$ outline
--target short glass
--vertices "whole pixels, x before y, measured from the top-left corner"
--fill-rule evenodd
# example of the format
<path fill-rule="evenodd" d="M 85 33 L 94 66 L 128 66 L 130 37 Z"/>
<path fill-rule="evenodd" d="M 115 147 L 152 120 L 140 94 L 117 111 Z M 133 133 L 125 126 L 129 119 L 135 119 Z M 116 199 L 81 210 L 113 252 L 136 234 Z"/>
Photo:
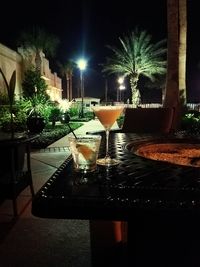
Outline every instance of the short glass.
<path fill-rule="evenodd" d="M 72 136 L 68 137 L 70 150 L 72 154 L 74 167 L 75 171 L 79 172 L 84 173 L 92 172 L 96 170 L 97 164 L 96 164 L 99 152 L 99 149 L 101 141 L 101 136 L 99 135 L 84 135 L 79 136 Z"/>

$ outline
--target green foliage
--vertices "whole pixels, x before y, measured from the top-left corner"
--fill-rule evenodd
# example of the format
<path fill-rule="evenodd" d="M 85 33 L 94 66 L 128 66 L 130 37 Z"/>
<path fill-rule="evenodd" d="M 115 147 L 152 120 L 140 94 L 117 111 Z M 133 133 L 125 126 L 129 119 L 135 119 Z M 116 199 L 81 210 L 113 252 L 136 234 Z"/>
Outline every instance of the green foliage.
<path fill-rule="evenodd" d="M 27 117 L 29 116 L 33 116 L 35 117 L 40 116 L 44 118 L 46 122 L 47 121 L 48 121 L 52 106 L 52 104 L 49 99 L 48 101 L 45 96 L 41 95 L 35 95 L 31 98 L 23 98 L 18 101 L 17 100 L 17 105 L 21 111 L 25 113 Z"/>
<path fill-rule="evenodd" d="M 9 99 L 7 94 L 3 93 L 0 92 L 0 105 L 8 105 L 9 103 Z"/>
<path fill-rule="evenodd" d="M 66 125 L 57 125 L 54 127 L 51 125 L 50 125 L 46 127 L 36 140 L 33 141 L 32 146 L 34 148 L 45 148 L 52 143 L 63 137 L 67 134 L 70 133 L 70 130 L 68 126 Z M 71 128 L 74 130 L 82 126 L 82 123 L 70 123 Z"/>
<path fill-rule="evenodd" d="M 3 131 L 10 132 L 12 129 L 16 132 L 26 131 L 26 119 L 27 117 L 25 112 L 16 105 L 13 106 L 13 117 L 12 126 L 11 123 L 9 107 L 8 105 L 2 105 L 0 108 L 0 124 L 2 127 Z"/>
<path fill-rule="evenodd" d="M 181 124 L 181 130 L 187 131 L 186 132 L 186 133 L 195 135 L 200 133 L 200 113 L 196 111 L 191 111 L 187 113 L 182 117 Z"/>
<path fill-rule="evenodd" d="M 9 106 L 7 105 L 2 105 L 0 108 L 0 123 L 2 126 L 5 122 L 6 123 L 10 122 L 10 117 Z"/>
<path fill-rule="evenodd" d="M 58 107 L 54 106 L 52 106 L 50 110 L 49 119 L 49 121 L 51 121 L 53 126 L 55 126 L 56 121 L 57 121 L 61 120 L 62 112 Z"/>
<path fill-rule="evenodd" d="M 84 113 L 84 117 L 88 119 L 89 120 L 94 119 L 94 113 L 91 111 L 87 111 Z"/>
<path fill-rule="evenodd" d="M 120 115 L 121 116 L 117 119 L 117 123 L 120 129 L 123 125 L 124 119 L 124 114 Z"/>
<path fill-rule="evenodd" d="M 51 110 L 51 104 L 50 99 L 47 93 L 46 94 L 46 90 L 48 86 L 45 81 L 45 80 L 41 78 L 40 74 L 36 69 L 32 68 L 32 69 L 27 70 L 25 74 L 25 77 L 22 84 L 23 94 L 23 99 L 21 100 L 25 109 L 27 114 L 35 117 L 37 116 L 41 116 L 47 121 L 48 121 Z"/>
<path fill-rule="evenodd" d="M 79 115 L 79 109 L 78 105 L 72 105 L 69 110 L 68 112 L 70 117 L 78 117 Z"/>
<path fill-rule="evenodd" d="M 42 79 L 40 74 L 36 69 L 32 68 L 30 69 L 28 69 L 25 73 L 24 79 L 22 83 L 23 95 L 24 97 L 31 98 L 37 94 L 38 95 L 43 95 L 47 99 L 49 98 L 46 92 L 46 90 L 48 86 L 45 81 L 46 80 Z"/>

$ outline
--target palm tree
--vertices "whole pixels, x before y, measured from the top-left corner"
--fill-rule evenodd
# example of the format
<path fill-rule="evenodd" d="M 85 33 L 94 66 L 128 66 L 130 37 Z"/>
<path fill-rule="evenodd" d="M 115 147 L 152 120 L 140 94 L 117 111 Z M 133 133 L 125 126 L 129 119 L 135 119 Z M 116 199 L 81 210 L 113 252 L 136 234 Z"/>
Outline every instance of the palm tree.
<path fill-rule="evenodd" d="M 72 60 L 68 60 L 65 64 L 58 63 L 61 75 L 64 77 L 65 77 L 67 84 L 67 89 L 66 87 L 67 96 L 66 94 L 67 100 L 68 98 L 70 102 L 73 98 L 72 81 L 73 71 L 76 65 L 75 62 L 71 61 Z"/>
<path fill-rule="evenodd" d="M 44 29 L 38 27 L 34 27 L 32 31 L 24 32 L 22 32 L 19 38 L 18 43 L 20 45 L 26 50 L 31 50 L 35 52 L 35 65 L 37 70 L 41 73 L 41 62 L 42 64 L 41 53 L 43 52 L 52 57 L 55 53 L 55 51 L 59 42 L 58 38 L 52 35 L 47 33 Z"/>
<path fill-rule="evenodd" d="M 154 79 L 154 75 L 163 74 L 166 72 L 166 61 L 164 57 L 163 57 L 166 53 L 167 49 L 163 46 L 166 40 L 162 40 L 154 44 L 152 41 L 152 36 L 145 31 L 139 31 L 137 27 L 130 35 L 123 38 L 119 38 L 121 46 L 120 48 L 112 47 L 108 46 L 114 54 L 112 57 L 107 59 L 107 63 L 104 65 L 103 72 L 116 73 L 126 76 L 130 77 L 130 82 L 132 97 L 132 103 L 135 107 L 139 104 L 140 100 L 140 95 L 139 91 L 137 87 L 140 76 L 145 76 L 153 81 Z"/>

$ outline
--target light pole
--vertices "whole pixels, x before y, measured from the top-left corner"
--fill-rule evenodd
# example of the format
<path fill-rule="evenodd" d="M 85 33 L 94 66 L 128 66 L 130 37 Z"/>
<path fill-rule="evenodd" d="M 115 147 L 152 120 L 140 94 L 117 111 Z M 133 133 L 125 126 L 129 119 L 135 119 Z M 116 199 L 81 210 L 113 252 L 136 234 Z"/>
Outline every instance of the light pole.
<path fill-rule="evenodd" d="M 124 77 L 122 76 L 118 78 L 119 88 L 117 90 L 117 101 L 120 101 L 121 103 L 121 91 L 125 89 L 124 81 Z"/>
<path fill-rule="evenodd" d="M 80 85 L 81 89 L 80 87 L 81 91 L 81 110 L 80 117 L 83 118 L 84 116 L 84 77 L 83 73 L 87 66 L 87 63 L 85 59 L 79 59 L 77 62 L 78 67 L 80 70 Z"/>
<path fill-rule="evenodd" d="M 124 84 L 122 84 L 119 86 L 120 98 L 119 96 L 120 103 L 122 100 L 122 90 L 123 92 L 126 88 Z M 123 96 L 123 102 L 124 100 L 124 94 Z"/>
<path fill-rule="evenodd" d="M 107 104 L 108 94 L 108 82 L 106 78 L 105 80 L 105 101 Z"/>

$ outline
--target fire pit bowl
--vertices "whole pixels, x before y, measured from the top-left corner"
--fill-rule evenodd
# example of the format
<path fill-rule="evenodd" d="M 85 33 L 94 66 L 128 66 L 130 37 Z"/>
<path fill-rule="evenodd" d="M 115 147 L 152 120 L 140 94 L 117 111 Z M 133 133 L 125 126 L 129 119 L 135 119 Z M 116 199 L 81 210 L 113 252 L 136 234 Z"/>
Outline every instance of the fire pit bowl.
<path fill-rule="evenodd" d="M 160 139 L 162 140 L 157 139 L 145 141 L 138 143 L 132 142 L 127 145 L 126 148 L 133 153 L 138 156 L 153 160 L 160 161 L 168 162 L 173 164 L 180 165 L 196 167 L 200 167 L 200 140 L 182 139 L 175 138 L 173 139 Z"/>

